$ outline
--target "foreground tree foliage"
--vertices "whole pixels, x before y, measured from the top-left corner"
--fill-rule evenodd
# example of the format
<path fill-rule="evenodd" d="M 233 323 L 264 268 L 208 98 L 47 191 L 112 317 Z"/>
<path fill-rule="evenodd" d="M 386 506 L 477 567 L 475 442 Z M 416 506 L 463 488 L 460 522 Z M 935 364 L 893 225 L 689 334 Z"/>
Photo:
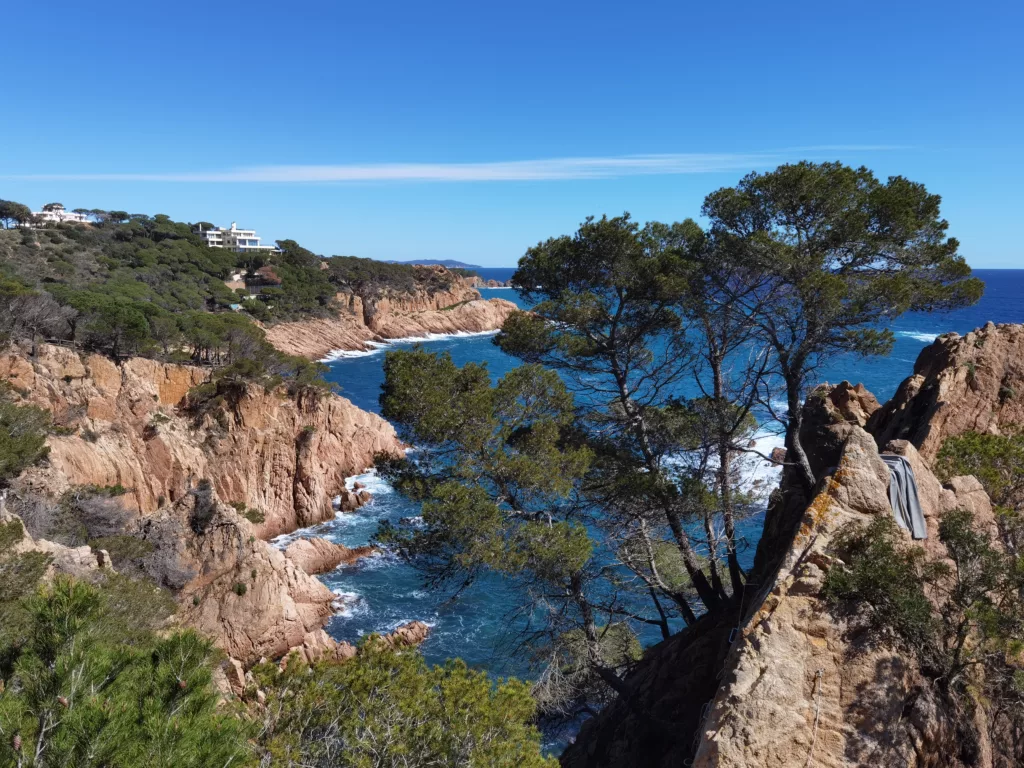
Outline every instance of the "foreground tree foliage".
<path fill-rule="evenodd" d="M 604 639 L 614 626 L 615 646 L 655 626 L 665 638 L 702 614 L 735 611 L 747 590 L 742 558 L 748 519 L 767 495 L 750 477 L 751 441 L 759 430 L 774 429 L 785 436 L 788 486 L 806 494 L 816 481 L 800 439 L 801 405 L 820 367 L 838 354 L 887 354 L 894 339 L 885 324 L 905 311 L 958 307 L 976 301 L 981 291 L 939 215 L 939 198 L 900 176 L 881 183 L 867 170 L 832 164 L 800 163 L 745 177 L 738 186 L 711 193 L 701 211 L 711 224 L 705 231 L 695 221 L 639 226 L 628 217 L 589 219 L 572 235 L 552 238 L 526 251 L 511 282 L 535 306 L 510 316 L 495 343 L 527 364 L 492 387 L 484 370 L 417 352 L 389 353 L 381 402 L 385 413 L 422 452 L 409 464 L 384 466 L 404 491 L 425 500 L 422 528 L 382 533 L 429 573 L 461 587 L 488 570 L 523 582 L 521 614 L 527 644 L 548 647 L 546 679 L 576 702 L 565 681 L 578 680 L 577 694 L 596 679 L 621 694 L 631 654 L 608 654 Z M 585 681 L 564 657 L 568 646 L 584 657 L 591 677 Z M 521 415 L 540 406 L 545 417 Z M 544 398 L 534 387 L 544 380 Z"/>
<path fill-rule="evenodd" d="M 370 768 L 374 766 L 465 766 L 469 768 L 554 768 L 558 761 L 541 756 L 539 732 L 529 724 L 535 709 L 527 685 L 514 680 L 493 684 L 485 673 L 470 671 L 462 661 L 451 661 L 443 667 L 428 667 L 416 651 L 395 651 L 374 636 L 364 642 L 357 657 L 343 664 L 320 664 L 311 668 L 292 656 L 284 673 L 271 663 L 255 670 L 258 684 L 268 693 L 259 742 L 262 764 L 292 768 Z"/>
<path fill-rule="evenodd" d="M 770 173 L 751 173 L 734 188 L 724 188 L 706 197 L 702 212 L 711 222 L 710 231 L 716 242 L 715 255 L 735 264 L 746 273 L 738 288 L 722 287 L 742 305 L 757 337 L 773 351 L 773 372 L 785 385 L 787 409 L 786 445 L 798 470 L 798 478 L 809 488 L 816 482 L 799 438 L 800 405 L 816 369 L 838 354 L 889 354 L 894 336 L 884 325 L 904 312 L 949 309 L 969 305 L 980 299 L 984 284 L 970 277 L 970 268 L 958 252 L 959 242 L 946 236 L 948 224 L 939 214 L 940 196 L 928 193 L 923 185 L 897 176 L 882 184 L 867 168 L 854 169 L 838 163 L 801 163 L 783 166 Z"/>
<path fill-rule="evenodd" d="M 244 723 L 228 710 L 217 709 L 218 696 L 212 685 L 212 645 L 191 632 L 180 632 L 159 638 L 151 631 L 155 627 L 154 604 L 169 608 L 166 600 L 153 600 L 155 589 L 147 588 L 149 601 L 115 583 L 101 589 L 60 576 L 25 603 L 23 629 L 17 637 L 5 637 L 3 687 L 0 697 L 0 766 L 105 766 L 224 766 L 245 764 L 249 759 Z"/>

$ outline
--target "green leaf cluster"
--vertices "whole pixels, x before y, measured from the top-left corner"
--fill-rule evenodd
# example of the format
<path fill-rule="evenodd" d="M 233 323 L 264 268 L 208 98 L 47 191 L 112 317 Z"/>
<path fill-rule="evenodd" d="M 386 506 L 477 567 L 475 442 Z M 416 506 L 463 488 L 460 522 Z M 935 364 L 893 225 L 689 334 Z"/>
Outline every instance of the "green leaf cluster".
<path fill-rule="evenodd" d="M 228 709 L 217 708 L 218 696 L 212 684 L 213 646 L 193 632 L 178 632 L 159 638 L 152 630 L 174 604 L 147 585 L 116 580 L 98 587 L 59 576 L 24 602 L 22 630 L 15 638 L 5 633 L 3 689 L 0 693 L 0 765 L 114 768 L 144 765 L 175 766 L 246 765 L 249 760 L 246 725 Z"/>
<path fill-rule="evenodd" d="M 443 667 L 428 667 L 417 652 L 397 652 L 373 635 L 364 642 L 356 657 L 343 664 L 319 664 L 311 668 L 293 656 L 282 673 L 275 664 L 255 668 L 256 680 L 267 695 L 263 729 L 258 742 L 265 764 L 283 767 L 315 766 L 347 768 L 370 768 L 385 762 L 390 765 L 457 765 L 478 768 L 553 768 L 558 761 L 542 756 L 539 733 L 531 723 L 535 707 L 527 685 L 515 680 L 492 682 L 485 673 L 471 670 L 461 661 L 450 661 Z"/>
<path fill-rule="evenodd" d="M 524 571 L 547 583 L 559 583 L 584 567 L 593 550 L 585 527 L 558 514 L 556 506 L 588 468 L 591 452 L 566 440 L 565 430 L 573 419 L 573 400 L 556 374 L 533 364 L 513 369 L 493 386 L 485 366 L 472 364 L 458 368 L 447 354 L 433 354 L 417 348 L 387 353 L 381 403 L 384 416 L 398 425 L 412 442 L 426 450 L 413 462 L 386 462 L 382 467 L 403 491 L 423 500 L 424 528 L 397 529 L 386 527 L 380 532 L 381 540 L 399 544 L 410 554 L 431 558 L 436 579 L 470 578 L 484 568 L 515 575 Z"/>

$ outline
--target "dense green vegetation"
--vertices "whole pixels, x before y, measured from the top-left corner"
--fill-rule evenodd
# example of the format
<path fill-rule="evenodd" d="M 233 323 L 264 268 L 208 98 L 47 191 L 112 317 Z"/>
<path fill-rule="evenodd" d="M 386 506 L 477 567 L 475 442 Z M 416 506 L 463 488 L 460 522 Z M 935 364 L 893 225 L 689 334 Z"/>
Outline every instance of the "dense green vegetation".
<path fill-rule="evenodd" d="M 993 434 L 967 433 L 949 438 L 943 444 L 937 457 L 936 471 L 943 480 L 959 475 L 973 475 L 981 482 L 993 503 L 1007 511 L 1024 509 L 1024 433 L 1007 430 L 1005 434 Z"/>
<path fill-rule="evenodd" d="M 228 708 L 217 708 L 218 696 L 212 684 L 213 647 L 193 632 L 178 632 L 159 638 L 154 631 L 171 610 L 168 602 L 157 597 L 155 588 L 126 587 L 113 578 L 101 588 L 60 576 L 21 603 L 20 632 L 5 632 L 2 673 L 5 684 L 0 696 L 0 765 L 21 766 L 195 766 L 244 764 L 248 757 L 245 723 Z"/>
<path fill-rule="evenodd" d="M 298 378 L 307 383 L 320 373 L 275 352 L 265 340 L 263 331 L 253 320 L 269 323 L 330 315 L 337 310 L 334 297 L 340 292 L 369 297 L 388 291 L 435 290 L 449 286 L 451 274 L 345 256 L 324 260 L 291 240 L 279 241 L 277 252 L 239 253 L 207 247 L 189 224 L 173 221 L 164 215 L 149 216 L 91 210 L 92 225 L 56 224 L 0 232 L 0 343 L 12 338 L 36 342 L 41 339 L 69 342 L 117 358 L 140 355 L 212 365 L 236 365 L 232 375 L 268 380 Z M 17 203 L 0 203 L 0 219 L 12 227 L 27 221 Z M 247 288 L 233 290 L 224 283 L 237 273 L 244 275 Z"/>
<path fill-rule="evenodd" d="M 433 577 L 460 587 L 487 570 L 521 581 L 528 645 L 552 669 L 566 669 L 566 637 L 591 675 L 552 675 L 563 701 L 573 701 L 596 680 L 620 692 L 631 654 L 609 652 L 609 636 L 617 648 L 628 648 L 622 637 L 653 625 L 666 637 L 704 613 L 731 613 L 744 599 L 747 576 L 740 565 L 737 523 L 754 511 L 758 490 L 750 481 L 751 438 L 760 422 L 773 422 L 785 433 L 787 486 L 793 494 L 809 493 L 816 480 L 801 442 L 801 403 L 819 365 L 837 354 L 885 354 L 893 343 L 885 324 L 904 311 L 957 307 L 976 301 L 981 291 L 939 214 L 939 198 L 900 176 L 881 183 L 869 171 L 831 164 L 800 163 L 745 177 L 737 186 L 712 193 L 705 201 L 706 230 L 693 221 L 639 226 L 627 216 L 586 220 L 576 233 L 541 242 L 523 255 L 511 283 L 536 303 L 531 312 L 513 313 L 495 341 L 502 349 L 528 364 L 492 386 L 485 370 L 415 350 L 388 353 L 382 410 L 423 453 L 414 462 L 383 465 L 402 490 L 424 500 L 423 526 L 380 532 Z M 775 411 L 778 400 L 788 403 L 788 412 Z"/>
<path fill-rule="evenodd" d="M 283 768 L 369 768 L 380 765 L 425 765 L 501 768 L 553 768 L 558 762 L 541 756 L 538 730 L 529 724 L 535 709 L 527 686 L 515 680 L 493 684 L 485 673 L 470 671 L 462 661 L 451 661 L 443 667 L 428 667 L 417 652 L 395 652 L 374 636 L 365 640 L 356 658 L 343 664 L 318 664 L 311 669 L 294 656 L 282 674 L 274 664 L 255 669 L 257 682 L 268 693 L 259 742 L 262 757 Z"/>
<path fill-rule="evenodd" d="M 0 381 L 0 494 L 6 487 L 10 480 L 16 477 L 22 470 L 35 463 L 49 453 L 45 444 L 47 431 L 50 427 L 50 414 L 45 410 L 32 406 L 19 406 L 14 402 L 6 382 Z"/>

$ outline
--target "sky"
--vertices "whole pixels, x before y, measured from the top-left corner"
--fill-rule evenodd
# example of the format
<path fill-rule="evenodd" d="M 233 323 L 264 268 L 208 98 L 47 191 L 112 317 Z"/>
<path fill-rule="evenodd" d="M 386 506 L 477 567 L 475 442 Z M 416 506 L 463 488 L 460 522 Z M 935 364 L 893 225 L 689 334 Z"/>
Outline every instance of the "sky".
<path fill-rule="evenodd" d="M 0 196 L 38 208 L 45 203 L 169 215 L 175 219 L 256 228 L 266 242 L 290 237 L 316 252 L 401 260 L 452 258 L 484 266 L 512 266 L 530 245 L 574 230 L 587 215 L 631 213 L 639 221 L 697 218 L 704 195 L 751 172 L 802 159 L 866 165 L 883 178 L 898 173 L 943 196 L 942 211 L 968 262 L 976 268 L 1024 268 L 1020 223 L 1024 209 L 1024 4 L 1017 2 L 644 2 L 347 2 L 278 2 L 74 3 L 60 1 L 11 3 L 4 10 L 0 65 Z"/>

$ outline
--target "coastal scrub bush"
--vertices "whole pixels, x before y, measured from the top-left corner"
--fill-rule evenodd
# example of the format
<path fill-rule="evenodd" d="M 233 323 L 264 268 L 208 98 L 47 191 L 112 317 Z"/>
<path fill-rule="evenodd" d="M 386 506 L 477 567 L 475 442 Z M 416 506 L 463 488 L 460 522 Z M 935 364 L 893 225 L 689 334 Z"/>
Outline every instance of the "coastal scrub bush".
<path fill-rule="evenodd" d="M 45 445 L 47 434 L 51 426 L 50 413 L 38 407 L 16 405 L 10 398 L 9 388 L 0 381 L 0 491 L 4 488 L 25 469 L 45 457 L 50 449 Z"/>
<path fill-rule="evenodd" d="M 218 708 L 218 696 L 212 682 L 213 647 L 191 630 L 158 638 L 147 616 L 138 616 L 139 599 L 118 604 L 117 592 L 60 576 L 23 603 L 24 631 L 14 645 L 5 636 L 6 682 L 0 694 L 0 765 L 31 765 L 40 768 L 63 766 L 123 766 L 146 765 L 204 768 L 214 765 L 246 765 L 250 760 L 245 723 L 228 708 Z"/>
<path fill-rule="evenodd" d="M 539 731 L 531 724 L 535 709 L 527 685 L 514 679 L 493 683 L 485 673 L 471 670 L 462 661 L 449 661 L 444 667 L 429 667 L 416 651 L 395 651 L 374 635 L 363 642 L 356 657 L 342 664 L 322 663 L 309 667 L 293 654 L 283 672 L 274 664 L 262 664 L 253 670 L 258 684 L 267 694 L 261 732 L 256 744 L 264 765 L 353 768 L 376 765 L 488 766 L 494 768 L 554 768 L 558 761 L 542 756 Z"/>
<path fill-rule="evenodd" d="M 828 571 L 822 595 L 834 608 L 844 605 L 854 610 L 853 627 L 868 629 L 916 657 L 925 676 L 931 678 L 945 697 L 955 721 L 961 752 L 967 763 L 979 743 L 974 713 L 980 702 L 985 702 L 989 720 L 1017 734 L 1024 722 L 1024 680 L 1018 663 L 1024 653 L 1024 570 L 1018 557 L 1005 551 L 977 526 L 972 512 L 958 509 L 943 516 L 938 535 L 948 554 L 948 561 L 929 561 L 921 548 L 909 543 L 892 520 L 886 516 L 841 537 L 835 550 L 843 559 Z"/>
<path fill-rule="evenodd" d="M 1000 506 L 1015 508 L 1024 504 L 1024 433 L 992 434 L 971 432 L 945 439 L 937 457 L 936 472 L 940 479 L 944 480 L 961 475 L 973 475 L 981 482 L 993 503 Z"/>
<path fill-rule="evenodd" d="M 906 543 L 894 520 L 887 516 L 878 516 L 866 527 L 845 531 L 838 538 L 835 549 L 842 562 L 829 569 L 822 591 L 823 598 L 835 607 L 848 602 L 859 608 L 865 608 L 864 623 L 879 637 L 911 649 L 930 647 L 935 641 L 936 620 L 924 588 L 925 583 L 936 576 L 936 566 L 928 563 L 922 549 Z"/>

